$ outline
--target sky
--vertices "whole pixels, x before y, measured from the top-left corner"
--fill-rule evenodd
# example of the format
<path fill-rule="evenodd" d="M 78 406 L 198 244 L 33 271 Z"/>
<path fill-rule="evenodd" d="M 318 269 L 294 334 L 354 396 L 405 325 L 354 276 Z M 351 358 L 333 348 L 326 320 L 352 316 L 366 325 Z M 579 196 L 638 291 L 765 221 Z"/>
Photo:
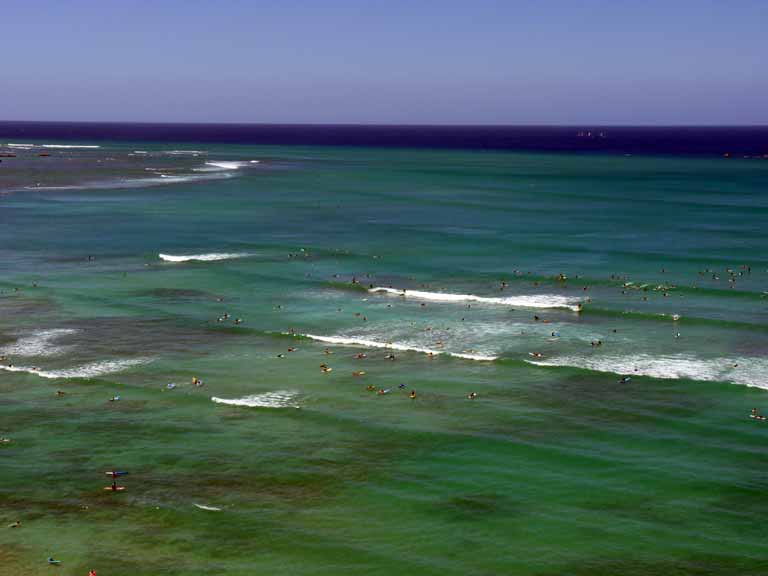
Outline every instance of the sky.
<path fill-rule="evenodd" d="M 686 0 L 647 1 L 551 0 L 263 0 L 3 0 L 0 10 L 0 120 L 298 123 L 432 124 L 715 125 L 768 124 L 768 1 Z"/>

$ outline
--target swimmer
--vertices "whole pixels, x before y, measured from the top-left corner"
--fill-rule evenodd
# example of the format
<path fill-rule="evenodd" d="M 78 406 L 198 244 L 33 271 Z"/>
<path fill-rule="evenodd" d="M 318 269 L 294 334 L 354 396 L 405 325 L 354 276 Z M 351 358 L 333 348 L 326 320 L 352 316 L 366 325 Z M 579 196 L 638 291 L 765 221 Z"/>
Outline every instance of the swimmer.
<path fill-rule="evenodd" d="M 400 384 L 399 384 L 398 388 L 400 389 L 404 389 L 406 386 L 406 384 L 402 383 Z"/>
<path fill-rule="evenodd" d="M 375 386 L 371 385 L 368 385 L 366 388 L 367 391 L 374 391 L 376 390 Z"/>
<path fill-rule="evenodd" d="M 65 392 L 61 390 L 57 390 L 56 392 L 56 396 L 59 397 L 64 396 L 65 394 Z"/>

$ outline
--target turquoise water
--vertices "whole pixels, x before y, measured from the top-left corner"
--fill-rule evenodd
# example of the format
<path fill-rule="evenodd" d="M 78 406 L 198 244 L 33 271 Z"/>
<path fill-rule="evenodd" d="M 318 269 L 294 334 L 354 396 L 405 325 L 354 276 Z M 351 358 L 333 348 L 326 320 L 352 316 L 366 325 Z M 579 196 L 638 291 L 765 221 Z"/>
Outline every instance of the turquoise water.
<path fill-rule="evenodd" d="M 0 437 L 0 519 L 23 526 L 0 531 L 0 574 L 164 574 L 758 574 L 768 558 L 765 536 L 768 423 L 748 418 L 752 407 L 767 411 L 768 365 L 768 165 L 764 161 L 387 149 L 133 144 L 111 143 L 99 149 L 65 149 L 43 159 L 28 150 L 2 163 L 9 183 L 0 203 Z M 129 470 L 121 494 L 102 490 L 112 469 Z M 64 562 L 56 569 L 45 564 L 49 555 Z"/>

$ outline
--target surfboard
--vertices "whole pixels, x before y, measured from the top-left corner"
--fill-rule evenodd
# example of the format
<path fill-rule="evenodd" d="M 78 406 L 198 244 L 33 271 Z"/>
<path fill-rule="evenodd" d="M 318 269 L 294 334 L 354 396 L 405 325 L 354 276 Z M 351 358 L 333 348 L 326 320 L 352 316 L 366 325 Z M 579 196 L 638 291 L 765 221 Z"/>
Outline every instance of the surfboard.
<path fill-rule="evenodd" d="M 112 487 L 112 486 L 109 486 L 102 488 L 107 491 L 124 491 L 125 489 L 125 487 L 123 486 L 119 486 L 115 488 Z"/>
<path fill-rule="evenodd" d="M 106 470 L 105 475 L 112 477 L 117 477 L 129 474 L 129 472 L 125 471 L 107 471 Z"/>

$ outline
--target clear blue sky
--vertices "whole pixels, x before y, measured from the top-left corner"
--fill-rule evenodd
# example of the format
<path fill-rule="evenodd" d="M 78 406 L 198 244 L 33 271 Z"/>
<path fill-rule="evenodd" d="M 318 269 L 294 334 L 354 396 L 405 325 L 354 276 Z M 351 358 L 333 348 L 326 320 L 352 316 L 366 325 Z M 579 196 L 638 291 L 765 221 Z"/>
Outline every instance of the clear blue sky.
<path fill-rule="evenodd" d="M 0 120 L 98 120 L 208 122 L 514 124 L 768 124 L 768 1 L 480 0 L 277 0 L 273 1 L 197 0 L 3 0 L 0 4 Z"/>

